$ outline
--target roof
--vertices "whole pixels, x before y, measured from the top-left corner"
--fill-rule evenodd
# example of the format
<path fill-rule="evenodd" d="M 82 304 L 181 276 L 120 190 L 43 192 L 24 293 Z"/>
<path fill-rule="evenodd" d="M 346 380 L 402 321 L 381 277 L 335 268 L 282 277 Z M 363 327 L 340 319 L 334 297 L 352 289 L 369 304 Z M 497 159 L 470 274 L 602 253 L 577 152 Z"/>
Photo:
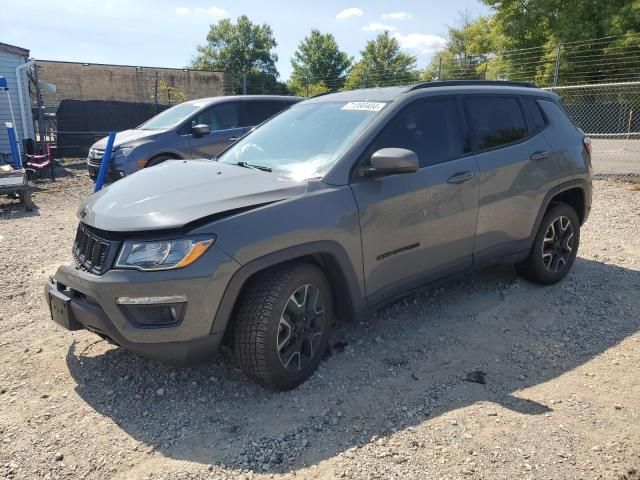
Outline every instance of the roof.
<path fill-rule="evenodd" d="M 184 103 L 196 104 L 201 104 L 201 106 L 209 105 L 211 104 L 236 100 L 277 101 L 287 101 L 294 103 L 304 100 L 302 97 L 290 96 L 266 95 L 234 95 L 230 96 L 224 96 L 210 97 L 190 100 Z"/>
<path fill-rule="evenodd" d="M 533 84 L 501 81 L 436 81 L 412 85 L 372 88 L 344 91 L 320 95 L 311 98 L 306 102 L 353 101 L 381 101 L 388 102 L 393 101 L 404 94 L 417 94 L 421 92 L 448 93 L 461 93 L 470 92 L 528 94 L 551 96 L 554 95 L 537 88 Z"/>
<path fill-rule="evenodd" d="M 30 51 L 21 47 L 11 45 L 0 42 L 0 50 L 1 50 L 18 55 L 26 57 L 29 57 Z"/>

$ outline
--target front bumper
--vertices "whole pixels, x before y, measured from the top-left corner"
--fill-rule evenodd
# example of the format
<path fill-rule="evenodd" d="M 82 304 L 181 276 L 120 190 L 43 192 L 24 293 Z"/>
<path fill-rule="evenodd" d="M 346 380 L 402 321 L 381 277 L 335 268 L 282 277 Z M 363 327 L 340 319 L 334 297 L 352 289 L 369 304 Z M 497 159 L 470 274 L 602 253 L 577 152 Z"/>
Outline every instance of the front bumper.
<path fill-rule="evenodd" d="M 111 270 L 100 276 L 78 270 L 72 267 L 62 266 L 45 286 L 45 296 L 53 320 L 67 330 L 87 329 L 128 350 L 146 357 L 182 365 L 196 362 L 213 356 L 221 343 L 224 332 L 215 330 L 212 324 L 227 283 L 239 265 L 214 246 L 198 262 L 182 270 L 154 272 L 143 272 L 132 270 Z M 180 323 L 167 326 L 145 326 L 136 323 L 116 299 L 122 297 L 156 297 L 182 295 L 188 299 Z"/>
<path fill-rule="evenodd" d="M 113 183 L 127 175 L 126 172 L 117 168 L 112 165 L 110 165 L 105 176 L 105 184 Z M 94 160 L 90 158 L 87 158 L 87 168 L 90 178 L 94 183 L 97 179 L 100 168 L 100 163 L 94 163 L 96 162 L 100 162 L 100 160 Z"/>

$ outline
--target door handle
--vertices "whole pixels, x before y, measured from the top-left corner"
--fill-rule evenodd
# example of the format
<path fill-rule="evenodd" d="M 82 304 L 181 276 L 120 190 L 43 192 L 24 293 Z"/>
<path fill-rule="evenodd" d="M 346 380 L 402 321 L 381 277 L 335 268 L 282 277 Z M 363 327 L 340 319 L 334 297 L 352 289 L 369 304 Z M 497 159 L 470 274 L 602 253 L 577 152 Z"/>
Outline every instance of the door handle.
<path fill-rule="evenodd" d="M 230 136 L 229 141 L 236 141 L 241 137 L 235 136 L 231 137 Z"/>
<path fill-rule="evenodd" d="M 448 178 L 447 182 L 453 184 L 457 184 L 465 182 L 474 178 L 475 174 L 474 172 L 470 172 L 457 173 L 452 176 Z"/>
<path fill-rule="evenodd" d="M 550 152 L 546 151 L 535 151 L 530 157 L 531 160 L 536 161 L 541 160 L 547 158 L 550 154 Z"/>

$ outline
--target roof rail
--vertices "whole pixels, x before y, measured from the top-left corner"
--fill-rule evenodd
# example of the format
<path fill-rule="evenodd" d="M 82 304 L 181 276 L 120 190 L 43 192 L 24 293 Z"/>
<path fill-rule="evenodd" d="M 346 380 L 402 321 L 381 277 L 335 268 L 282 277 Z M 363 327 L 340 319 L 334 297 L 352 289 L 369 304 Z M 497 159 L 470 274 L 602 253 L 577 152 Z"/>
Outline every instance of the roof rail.
<path fill-rule="evenodd" d="M 437 87 L 458 86 L 510 86 L 532 88 L 537 88 L 534 83 L 524 82 L 507 81 L 471 80 L 450 80 L 446 81 L 431 81 L 418 84 L 411 86 L 408 91 L 412 91 L 425 88 Z"/>

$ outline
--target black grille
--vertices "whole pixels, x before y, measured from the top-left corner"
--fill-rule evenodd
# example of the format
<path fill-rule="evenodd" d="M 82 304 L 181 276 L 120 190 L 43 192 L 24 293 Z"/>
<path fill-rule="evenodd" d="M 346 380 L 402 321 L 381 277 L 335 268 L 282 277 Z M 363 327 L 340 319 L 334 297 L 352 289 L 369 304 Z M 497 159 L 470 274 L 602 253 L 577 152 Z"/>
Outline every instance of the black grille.
<path fill-rule="evenodd" d="M 99 275 L 105 272 L 109 267 L 108 261 L 111 245 L 110 241 L 100 238 L 88 229 L 84 224 L 80 223 L 77 232 L 72 252 L 75 260 L 80 269 Z"/>

